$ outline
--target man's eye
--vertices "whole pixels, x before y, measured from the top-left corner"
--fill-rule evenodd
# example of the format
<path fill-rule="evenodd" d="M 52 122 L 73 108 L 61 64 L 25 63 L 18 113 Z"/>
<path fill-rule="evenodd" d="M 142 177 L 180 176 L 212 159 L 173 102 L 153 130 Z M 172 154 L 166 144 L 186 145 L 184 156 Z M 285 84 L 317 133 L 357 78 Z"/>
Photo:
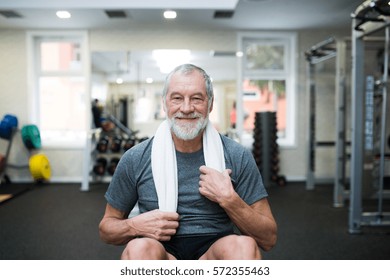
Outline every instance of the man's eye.
<path fill-rule="evenodd" d="M 203 99 L 199 97 L 196 97 L 192 99 L 194 103 L 195 102 L 198 103 L 203 102 Z"/>

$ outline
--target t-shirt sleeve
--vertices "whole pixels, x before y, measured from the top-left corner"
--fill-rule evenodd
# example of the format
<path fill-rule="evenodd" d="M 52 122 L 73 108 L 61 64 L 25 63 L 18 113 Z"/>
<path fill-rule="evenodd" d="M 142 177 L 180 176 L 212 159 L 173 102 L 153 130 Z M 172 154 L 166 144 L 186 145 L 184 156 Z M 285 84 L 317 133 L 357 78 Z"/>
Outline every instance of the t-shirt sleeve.
<path fill-rule="evenodd" d="M 261 174 L 258 168 L 251 152 L 247 149 L 236 144 L 229 148 L 230 158 L 230 163 L 232 170 L 232 179 L 235 190 L 239 195 L 246 203 L 250 205 L 268 196 L 268 194 L 265 188 Z"/>
<path fill-rule="evenodd" d="M 114 174 L 107 190 L 105 196 L 107 203 L 116 209 L 129 213 L 133 208 L 137 201 L 138 197 L 137 198 L 136 184 L 134 178 L 135 172 L 131 169 L 136 165 L 134 161 L 135 157 L 134 152 L 129 149 L 121 158 L 117 166 Z"/>

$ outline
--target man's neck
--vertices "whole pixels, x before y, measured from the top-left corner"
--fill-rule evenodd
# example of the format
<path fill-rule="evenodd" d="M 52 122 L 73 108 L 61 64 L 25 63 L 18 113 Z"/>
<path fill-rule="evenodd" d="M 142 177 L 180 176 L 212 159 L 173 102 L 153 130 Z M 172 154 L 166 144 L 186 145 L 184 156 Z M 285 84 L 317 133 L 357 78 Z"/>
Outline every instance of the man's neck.
<path fill-rule="evenodd" d="M 172 132 L 172 136 L 175 147 L 176 150 L 183 153 L 190 153 L 198 151 L 202 148 L 203 143 L 202 140 L 203 132 L 191 140 L 186 140 L 180 139 L 173 133 Z"/>

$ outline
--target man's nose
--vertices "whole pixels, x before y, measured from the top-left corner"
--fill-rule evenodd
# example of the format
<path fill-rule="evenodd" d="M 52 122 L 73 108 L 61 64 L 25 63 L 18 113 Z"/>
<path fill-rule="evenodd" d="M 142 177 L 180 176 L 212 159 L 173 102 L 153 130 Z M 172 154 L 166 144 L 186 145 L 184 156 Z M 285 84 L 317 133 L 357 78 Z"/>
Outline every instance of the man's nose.
<path fill-rule="evenodd" d="M 193 105 L 190 100 L 191 99 L 184 99 L 182 103 L 181 108 L 180 108 L 183 113 L 192 112 L 193 110 Z"/>

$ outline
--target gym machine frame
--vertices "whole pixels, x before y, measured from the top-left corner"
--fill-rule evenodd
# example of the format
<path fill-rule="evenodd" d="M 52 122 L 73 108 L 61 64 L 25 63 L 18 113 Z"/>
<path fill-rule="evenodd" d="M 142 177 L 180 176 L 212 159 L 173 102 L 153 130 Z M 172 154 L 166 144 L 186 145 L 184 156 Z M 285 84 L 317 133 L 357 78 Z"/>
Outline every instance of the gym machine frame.
<path fill-rule="evenodd" d="M 305 52 L 307 62 L 307 72 L 308 106 L 309 110 L 307 162 L 306 190 L 313 190 L 315 186 L 315 151 L 316 147 L 331 147 L 336 145 L 336 169 L 334 183 L 334 206 L 337 207 L 343 206 L 344 200 L 349 194 L 345 189 L 346 144 L 346 96 L 346 53 L 347 43 L 343 40 L 336 40 L 333 36 L 313 46 Z M 316 65 L 332 58 L 336 58 L 335 94 L 336 106 L 336 143 L 332 142 L 316 141 L 315 136 L 315 117 L 316 101 L 315 72 Z"/>
<path fill-rule="evenodd" d="M 349 221 L 349 233 L 353 234 L 361 232 L 361 226 L 386 226 L 390 225 L 390 212 L 383 212 L 383 189 L 384 163 L 386 124 L 387 102 L 388 65 L 390 40 L 389 31 L 390 22 L 388 18 L 383 16 L 384 14 L 383 10 L 375 5 L 387 5 L 386 1 L 366 1 L 358 7 L 352 17 L 352 86 L 351 90 L 352 106 L 352 139 L 351 162 L 351 181 L 350 198 Z M 364 52 L 364 38 L 379 31 L 385 31 L 384 66 L 382 81 L 382 111 L 380 143 L 379 176 L 378 201 L 378 212 L 362 212 L 362 187 L 364 164 L 364 130 L 363 125 L 365 124 L 364 111 L 365 101 Z M 372 17 L 374 12 L 378 14 L 376 17 Z M 364 29 L 361 28 L 365 25 Z"/>

